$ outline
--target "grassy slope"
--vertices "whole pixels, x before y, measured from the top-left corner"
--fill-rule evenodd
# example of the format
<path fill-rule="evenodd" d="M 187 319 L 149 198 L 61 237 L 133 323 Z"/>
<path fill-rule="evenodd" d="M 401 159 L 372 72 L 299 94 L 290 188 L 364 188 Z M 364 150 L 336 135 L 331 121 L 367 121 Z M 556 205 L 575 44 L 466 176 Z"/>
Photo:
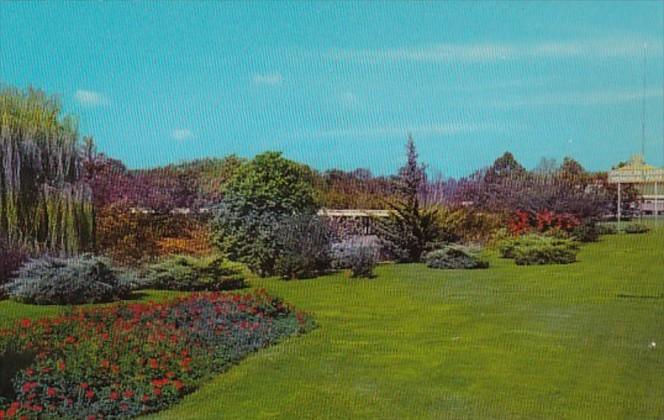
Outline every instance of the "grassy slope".
<path fill-rule="evenodd" d="M 200 389 L 171 410 L 156 416 L 162 418 L 441 418 L 570 418 L 649 418 L 664 417 L 664 329 L 664 230 L 644 235 L 607 237 L 603 242 L 584 247 L 578 264 L 554 267 L 517 267 L 508 261 L 493 259 L 492 269 L 480 271 L 437 271 L 418 265 L 390 265 L 379 267 L 377 280 L 349 280 L 340 275 L 298 282 L 263 280 L 254 282 L 313 314 L 321 327 L 309 334 L 258 352 Z M 58 308 L 35 308 L 0 301 L 0 317 L 40 316 Z M 651 340 L 659 343 L 656 350 L 647 349 Z"/>

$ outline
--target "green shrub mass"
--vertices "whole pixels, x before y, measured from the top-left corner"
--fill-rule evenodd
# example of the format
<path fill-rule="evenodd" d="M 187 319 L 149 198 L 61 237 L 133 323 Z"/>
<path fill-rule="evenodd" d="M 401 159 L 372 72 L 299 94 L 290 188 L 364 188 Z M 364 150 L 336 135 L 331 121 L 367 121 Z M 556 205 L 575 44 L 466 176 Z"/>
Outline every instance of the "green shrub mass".
<path fill-rule="evenodd" d="M 314 215 L 296 215 L 282 219 L 276 229 L 276 240 L 279 245 L 279 255 L 275 264 L 275 273 L 285 279 L 311 278 L 323 273 L 331 267 L 331 231 L 327 223 L 319 217 Z"/>
<path fill-rule="evenodd" d="M 253 160 L 242 165 L 224 189 L 224 198 L 215 210 L 216 217 L 213 224 L 214 242 L 225 256 L 234 261 L 245 263 L 253 272 L 263 276 L 276 275 L 275 267 L 283 249 L 278 239 L 277 231 L 283 220 L 298 215 L 315 215 L 316 205 L 312 183 L 313 174 L 307 167 L 283 158 L 279 153 L 268 152 L 256 156 Z"/>
<path fill-rule="evenodd" d="M 31 260 L 19 270 L 15 280 L 4 287 L 11 299 L 25 303 L 42 304 L 75 304 L 109 302 L 128 297 L 131 290 L 131 283 L 127 277 L 112 267 L 111 262 L 107 258 L 84 254 L 78 257 L 68 258 L 46 257 Z"/>
<path fill-rule="evenodd" d="M 577 243 L 569 239 L 540 235 L 526 235 L 518 238 L 505 241 L 500 245 L 499 250 L 502 257 L 514 259 L 517 265 L 567 264 L 574 262 L 579 249 Z"/>
<path fill-rule="evenodd" d="M 476 254 L 466 247 L 458 245 L 449 245 L 437 250 L 427 253 L 424 258 L 427 266 L 431 268 L 446 269 L 465 269 L 488 268 L 488 262 L 483 260 Z"/>
<path fill-rule="evenodd" d="M 334 248 L 334 256 L 333 267 L 340 269 L 351 269 L 351 277 L 360 278 L 370 278 L 374 277 L 374 270 L 377 261 L 375 248 L 365 245 L 343 244 L 338 244 Z"/>
<path fill-rule="evenodd" d="M 598 241 L 603 231 L 601 227 L 594 220 L 588 220 L 573 229 L 572 234 L 573 238 L 581 242 L 585 243 Z"/>
<path fill-rule="evenodd" d="M 650 230 L 649 227 L 643 224 L 639 223 L 634 223 L 626 225 L 623 229 L 625 233 L 632 234 L 639 234 L 646 233 Z"/>
<path fill-rule="evenodd" d="M 148 267 L 141 286 L 155 289 L 187 291 L 218 291 L 242 288 L 246 286 L 241 264 L 230 262 L 219 256 L 199 257 L 176 255 Z"/>
<path fill-rule="evenodd" d="M 608 224 L 597 224 L 600 235 L 612 235 L 617 233 L 617 229 L 613 226 Z"/>

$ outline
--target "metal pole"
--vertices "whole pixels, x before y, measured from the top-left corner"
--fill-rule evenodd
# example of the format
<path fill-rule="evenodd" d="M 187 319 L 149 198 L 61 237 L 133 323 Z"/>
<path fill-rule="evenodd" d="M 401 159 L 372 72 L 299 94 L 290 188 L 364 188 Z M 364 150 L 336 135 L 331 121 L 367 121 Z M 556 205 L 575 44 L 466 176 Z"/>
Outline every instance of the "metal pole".
<path fill-rule="evenodd" d="M 621 228 L 621 183 L 618 183 L 618 197 L 617 212 L 617 216 L 618 232 L 620 232 Z"/>
<path fill-rule="evenodd" d="M 643 48 L 643 87 L 642 110 L 642 128 L 641 151 L 641 155 L 644 160 L 645 158 L 645 128 L 646 106 L 646 80 L 647 58 L 647 45 L 648 44 L 644 43 Z"/>
<path fill-rule="evenodd" d="M 659 200 L 658 189 L 658 182 L 655 182 L 654 187 L 654 209 L 655 221 L 657 224 L 659 213 L 659 208 L 658 204 Z"/>

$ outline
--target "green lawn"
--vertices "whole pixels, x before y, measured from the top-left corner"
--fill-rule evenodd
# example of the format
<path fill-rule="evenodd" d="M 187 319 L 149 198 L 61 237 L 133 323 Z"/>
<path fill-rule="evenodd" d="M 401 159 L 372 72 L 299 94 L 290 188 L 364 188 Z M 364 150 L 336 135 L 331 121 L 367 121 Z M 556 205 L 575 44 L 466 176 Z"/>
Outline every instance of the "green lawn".
<path fill-rule="evenodd" d="M 419 265 L 382 265 L 375 280 L 352 280 L 339 275 L 303 281 L 256 280 L 254 285 L 264 287 L 315 316 L 319 329 L 257 353 L 201 388 L 172 409 L 154 417 L 172 419 L 275 418 L 664 418 L 664 229 L 644 235 L 616 235 L 582 248 L 578 263 L 569 266 L 517 267 L 510 261 L 493 258 L 491 269 L 478 271 L 438 271 Z M 2 302 L 0 315 L 16 317 L 18 311 L 35 316 L 55 311 Z M 648 347 L 652 341 L 658 342 L 655 351 Z"/>

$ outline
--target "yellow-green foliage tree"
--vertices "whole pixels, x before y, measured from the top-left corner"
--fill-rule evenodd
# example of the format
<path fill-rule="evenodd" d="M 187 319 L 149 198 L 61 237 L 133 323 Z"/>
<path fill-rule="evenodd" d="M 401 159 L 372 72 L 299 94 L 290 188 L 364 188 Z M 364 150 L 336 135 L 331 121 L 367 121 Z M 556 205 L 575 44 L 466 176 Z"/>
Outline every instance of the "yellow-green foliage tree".
<path fill-rule="evenodd" d="M 0 88 L 0 236 L 11 246 L 24 246 L 36 251 L 46 251 L 73 254 L 88 248 L 93 243 L 94 229 L 94 216 L 90 189 L 79 181 L 81 161 L 76 123 L 72 117 L 61 117 L 61 109 L 57 100 L 33 89 L 25 91 L 9 88 Z"/>

